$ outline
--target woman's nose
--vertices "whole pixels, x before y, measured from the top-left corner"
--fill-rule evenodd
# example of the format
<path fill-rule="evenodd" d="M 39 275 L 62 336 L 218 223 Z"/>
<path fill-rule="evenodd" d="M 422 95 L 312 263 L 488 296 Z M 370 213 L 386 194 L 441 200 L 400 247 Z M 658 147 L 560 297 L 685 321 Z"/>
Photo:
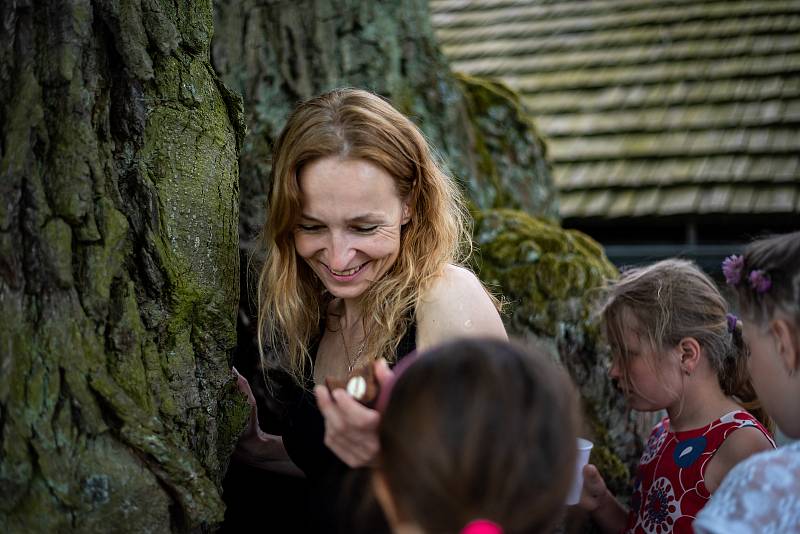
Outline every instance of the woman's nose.
<path fill-rule="evenodd" d="M 329 264 L 330 268 L 339 271 L 345 270 L 354 267 L 350 264 L 355 253 L 350 239 L 344 235 L 333 233 L 331 237 L 329 253 L 330 251 Z"/>

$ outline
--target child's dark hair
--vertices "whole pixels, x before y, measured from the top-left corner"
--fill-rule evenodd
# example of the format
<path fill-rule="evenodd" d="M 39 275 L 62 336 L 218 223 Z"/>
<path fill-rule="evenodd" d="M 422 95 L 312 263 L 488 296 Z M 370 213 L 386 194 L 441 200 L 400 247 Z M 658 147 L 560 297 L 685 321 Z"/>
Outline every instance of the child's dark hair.
<path fill-rule="evenodd" d="M 424 354 L 401 375 L 394 386 L 379 428 L 380 450 L 377 467 L 392 496 L 399 521 L 416 523 L 424 532 L 457 533 L 473 519 L 487 519 L 498 523 L 506 534 L 545 531 L 556 523 L 574 473 L 578 416 L 575 389 L 564 371 L 549 361 L 547 356 L 512 343 L 495 340 L 465 339 L 444 344 Z"/>
<path fill-rule="evenodd" d="M 697 340 L 718 377 L 721 388 L 725 394 L 734 397 L 769 429 L 773 423 L 761 407 L 751 383 L 747 366 L 748 351 L 743 341 L 740 323 L 730 332 L 727 316 L 728 304 L 713 281 L 694 262 L 678 259 L 668 259 L 644 267 L 629 269 L 607 288 L 607 295 L 602 310 L 603 324 L 614 355 L 621 360 L 622 379 L 630 386 L 628 372 L 631 356 L 626 349 L 623 336 L 625 331 L 630 331 L 634 325 L 625 322 L 626 312 L 636 318 L 639 328 L 635 333 L 654 350 L 662 351 L 676 347 L 683 338 L 690 337 Z"/>
<path fill-rule="evenodd" d="M 755 241 L 746 247 L 742 256 L 741 274 L 742 278 L 740 282 L 732 285 L 737 295 L 741 314 L 760 325 L 766 324 L 778 308 L 786 313 L 800 326 L 800 231 L 787 234 L 778 235 Z M 749 281 L 749 274 L 755 271 L 760 271 L 768 277 L 771 286 L 766 291 L 758 292 Z"/>

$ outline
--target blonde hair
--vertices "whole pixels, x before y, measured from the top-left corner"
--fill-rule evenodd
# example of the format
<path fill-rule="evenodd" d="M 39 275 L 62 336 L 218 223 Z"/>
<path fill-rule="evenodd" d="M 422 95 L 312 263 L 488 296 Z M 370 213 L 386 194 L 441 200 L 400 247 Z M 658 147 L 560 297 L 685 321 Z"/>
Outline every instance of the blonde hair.
<path fill-rule="evenodd" d="M 640 328 L 635 334 L 659 354 L 677 346 L 683 338 L 690 337 L 696 339 L 717 376 L 721 388 L 726 395 L 733 396 L 768 428 L 772 423 L 761 408 L 750 380 L 747 365 L 748 352 L 742 338 L 740 323 L 731 333 L 728 327 L 728 305 L 712 280 L 694 263 L 678 259 L 667 259 L 645 267 L 627 270 L 609 287 L 602 311 L 604 327 L 615 356 L 621 359 L 622 380 L 632 388 L 628 371 L 632 357 L 626 349 L 623 334 L 632 327 L 625 324 L 625 312 L 634 317 Z"/>
<path fill-rule="evenodd" d="M 291 114 L 274 147 L 267 220 L 261 235 L 267 256 L 258 281 L 259 308 L 258 343 L 263 363 L 265 340 L 284 360 L 284 368 L 301 384 L 312 359 L 308 348 L 319 333 L 320 323 L 332 298 L 313 272 L 295 251 L 293 233 L 302 210 L 298 177 L 303 166 L 328 156 L 365 160 L 380 167 L 393 177 L 399 197 L 408 201 L 412 219 L 401 228 L 399 257 L 388 272 L 369 287 L 362 300 L 365 329 L 364 353 L 394 361 L 396 349 L 414 315 L 420 297 L 446 264 L 466 260 L 471 244 L 463 198 L 455 183 L 438 166 L 423 135 L 411 121 L 380 97 L 362 90 L 346 88 L 332 91 L 302 103 Z"/>

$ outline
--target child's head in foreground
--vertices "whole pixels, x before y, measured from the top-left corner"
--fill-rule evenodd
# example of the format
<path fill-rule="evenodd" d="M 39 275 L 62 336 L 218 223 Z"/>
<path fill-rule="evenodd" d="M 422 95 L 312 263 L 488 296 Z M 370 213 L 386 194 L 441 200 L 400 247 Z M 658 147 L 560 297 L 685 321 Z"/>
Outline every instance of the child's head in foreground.
<path fill-rule="evenodd" d="M 409 528 L 428 533 L 458 533 L 469 523 L 482 518 L 495 523 L 506 533 L 546 531 L 557 519 L 573 476 L 576 451 L 577 404 L 574 388 L 564 371 L 556 367 L 545 354 L 509 342 L 480 339 L 464 339 L 445 344 L 426 352 L 400 375 L 393 387 L 379 427 L 380 449 L 375 478 L 376 493 L 394 529 Z"/>
<path fill-rule="evenodd" d="M 749 367 L 754 386 L 767 411 L 784 433 L 793 438 L 800 438 L 800 343 L 800 231 L 755 241 L 747 246 L 741 256 L 732 256 L 723 263 L 723 269 L 727 282 L 735 290 L 743 324 L 744 337 L 750 349 Z"/>

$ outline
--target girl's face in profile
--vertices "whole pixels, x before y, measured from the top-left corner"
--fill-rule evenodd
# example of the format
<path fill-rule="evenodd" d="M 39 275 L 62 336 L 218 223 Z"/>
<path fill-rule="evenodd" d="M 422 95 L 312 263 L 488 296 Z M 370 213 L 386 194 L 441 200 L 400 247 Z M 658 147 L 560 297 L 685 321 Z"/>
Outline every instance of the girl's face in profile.
<path fill-rule="evenodd" d="M 742 323 L 744 340 L 750 351 L 748 367 L 753 386 L 759 399 L 767 411 L 784 433 L 794 438 L 800 438 L 800 409 L 796 396 L 792 393 L 791 376 L 787 365 L 780 351 L 788 349 L 787 340 L 781 340 L 774 321 L 765 325 L 760 325 L 745 318 Z M 786 324 L 791 324 L 791 320 L 779 315 L 778 318 L 784 319 Z"/>
<path fill-rule="evenodd" d="M 364 159 L 347 159 L 331 156 L 316 160 L 301 169 L 298 179 L 301 194 L 302 210 L 294 231 L 294 241 L 297 254 L 303 258 L 333 296 L 345 299 L 359 299 L 372 283 L 381 278 L 392 266 L 399 255 L 401 228 L 409 219 L 409 208 L 397 193 L 394 179 L 382 168 Z"/>
<path fill-rule="evenodd" d="M 654 411 L 668 408 L 679 402 L 682 385 L 679 354 L 673 354 L 673 350 L 662 354 L 651 346 L 647 340 L 639 334 L 640 327 L 634 315 L 629 310 L 623 310 L 623 319 L 626 326 L 622 341 L 625 347 L 614 347 L 612 366 L 608 375 L 616 381 L 625 394 L 631 408 L 640 411 Z M 627 363 L 623 360 L 620 354 L 623 349 L 628 353 Z M 625 378 L 624 365 L 627 365 L 627 381 Z"/>

